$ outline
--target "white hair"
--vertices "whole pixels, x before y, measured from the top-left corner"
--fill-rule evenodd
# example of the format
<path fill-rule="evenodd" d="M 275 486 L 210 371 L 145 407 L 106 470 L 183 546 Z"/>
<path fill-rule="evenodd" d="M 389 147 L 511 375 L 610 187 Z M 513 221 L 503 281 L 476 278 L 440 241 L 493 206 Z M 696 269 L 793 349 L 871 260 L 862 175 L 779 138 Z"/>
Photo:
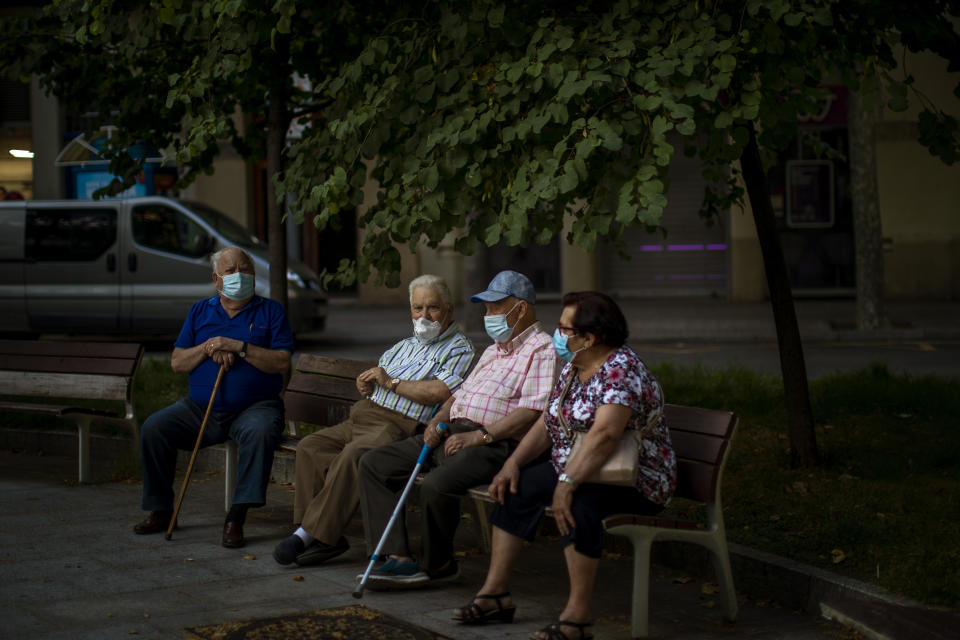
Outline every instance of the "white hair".
<path fill-rule="evenodd" d="M 215 252 L 211 255 L 210 260 L 213 272 L 219 275 L 218 268 L 220 259 L 224 253 L 230 250 L 236 250 L 242 255 L 246 262 L 253 266 L 253 261 L 248 253 L 238 247 L 229 246 Z"/>
<path fill-rule="evenodd" d="M 421 287 L 431 288 L 438 294 L 445 305 L 452 308 L 453 304 L 452 296 L 446 282 L 442 277 L 430 274 L 424 274 L 411 281 L 409 285 L 409 290 L 410 304 L 413 305 L 413 294 L 415 289 Z"/>

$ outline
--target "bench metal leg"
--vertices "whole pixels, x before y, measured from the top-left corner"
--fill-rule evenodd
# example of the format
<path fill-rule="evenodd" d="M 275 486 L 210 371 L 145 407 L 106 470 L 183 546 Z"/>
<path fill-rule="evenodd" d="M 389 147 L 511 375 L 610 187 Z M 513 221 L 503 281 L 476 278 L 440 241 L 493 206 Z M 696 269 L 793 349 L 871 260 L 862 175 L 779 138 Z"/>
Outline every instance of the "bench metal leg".
<path fill-rule="evenodd" d="M 90 478 L 90 426 L 91 420 L 87 417 L 78 417 L 76 420 L 78 431 L 78 479 L 80 483 L 88 482 Z"/>
<path fill-rule="evenodd" d="M 653 541 L 652 537 L 641 535 L 628 535 L 633 547 L 634 561 L 631 619 L 631 638 L 647 638 L 649 631 L 649 592 L 650 554 Z"/>
<path fill-rule="evenodd" d="M 491 553 L 492 544 L 491 539 L 491 529 L 488 521 L 487 510 L 486 506 L 488 501 L 474 496 L 471 500 L 474 506 L 476 527 L 477 527 L 478 540 L 481 550 L 488 555 Z"/>
<path fill-rule="evenodd" d="M 737 620 L 738 610 L 738 605 L 734 586 L 728 550 L 724 539 L 723 543 L 714 540 L 713 544 L 707 545 L 712 553 L 716 578 L 721 591 L 727 620 L 731 622 Z"/>
<path fill-rule="evenodd" d="M 225 511 L 229 511 L 232 503 L 232 497 L 237 483 L 238 461 L 238 450 L 237 443 L 232 440 L 228 440 L 224 443 L 225 451 L 225 486 L 224 499 Z"/>

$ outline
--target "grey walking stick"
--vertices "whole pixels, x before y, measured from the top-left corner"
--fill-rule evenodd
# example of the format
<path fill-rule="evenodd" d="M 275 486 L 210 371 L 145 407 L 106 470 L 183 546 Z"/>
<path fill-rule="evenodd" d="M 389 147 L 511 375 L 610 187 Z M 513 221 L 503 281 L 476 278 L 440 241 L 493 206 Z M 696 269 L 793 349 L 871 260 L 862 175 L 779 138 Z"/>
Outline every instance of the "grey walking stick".
<path fill-rule="evenodd" d="M 171 540 L 173 531 L 176 521 L 190 478 L 195 461 L 202 439 L 203 434 L 211 412 L 221 379 L 225 370 L 223 365 L 221 365 L 204 415 L 192 454 L 190 458 L 186 472 L 180 492 L 166 532 L 166 540 Z"/>
<path fill-rule="evenodd" d="M 362 598 L 364 589 L 370 574 L 388 535 L 399 516 L 400 512 L 421 468 L 431 451 L 431 447 L 424 443 L 417 461 L 394 510 L 373 553 L 360 582 L 351 595 L 355 598 Z M 447 430 L 447 424 L 439 423 L 436 428 L 441 431 Z"/>

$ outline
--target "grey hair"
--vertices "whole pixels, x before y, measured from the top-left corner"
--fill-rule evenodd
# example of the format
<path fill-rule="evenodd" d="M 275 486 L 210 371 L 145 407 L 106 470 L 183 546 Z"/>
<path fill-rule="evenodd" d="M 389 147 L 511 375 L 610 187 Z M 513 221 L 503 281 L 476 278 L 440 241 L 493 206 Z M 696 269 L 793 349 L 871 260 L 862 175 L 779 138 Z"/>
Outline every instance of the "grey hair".
<path fill-rule="evenodd" d="M 219 261 L 224 253 L 230 250 L 235 250 L 241 253 L 245 260 L 253 267 L 253 263 L 252 259 L 248 253 L 238 247 L 229 246 L 221 249 L 213 253 L 210 258 L 211 265 L 214 273 L 219 275 L 218 270 Z"/>
<path fill-rule="evenodd" d="M 442 277 L 430 274 L 424 274 L 411 281 L 409 285 L 409 293 L 411 306 L 413 302 L 413 295 L 415 288 L 424 287 L 432 288 L 441 298 L 445 305 L 449 307 L 453 307 L 453 302 L 452 295 L 446 282 Z"/>

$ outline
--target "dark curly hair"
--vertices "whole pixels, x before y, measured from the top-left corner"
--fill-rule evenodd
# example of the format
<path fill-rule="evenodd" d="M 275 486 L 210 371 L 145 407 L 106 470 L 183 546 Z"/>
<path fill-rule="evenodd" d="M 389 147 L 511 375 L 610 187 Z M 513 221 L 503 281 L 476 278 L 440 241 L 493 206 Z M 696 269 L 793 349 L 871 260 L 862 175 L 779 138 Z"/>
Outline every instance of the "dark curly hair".
<path fill-rule="evenodd" d="M 576 306 L 573 322 L 573 326 L 578 334 L 582 335 L 588 332 L 594 334 L 601 344 L 613 347 L 619 347 L 624 344 L 629 334 L 627 322 L 620 308 L 611 297 L 603 293 L 595 291 L 569 292 L 562 297 L 562 307 Z"/>

